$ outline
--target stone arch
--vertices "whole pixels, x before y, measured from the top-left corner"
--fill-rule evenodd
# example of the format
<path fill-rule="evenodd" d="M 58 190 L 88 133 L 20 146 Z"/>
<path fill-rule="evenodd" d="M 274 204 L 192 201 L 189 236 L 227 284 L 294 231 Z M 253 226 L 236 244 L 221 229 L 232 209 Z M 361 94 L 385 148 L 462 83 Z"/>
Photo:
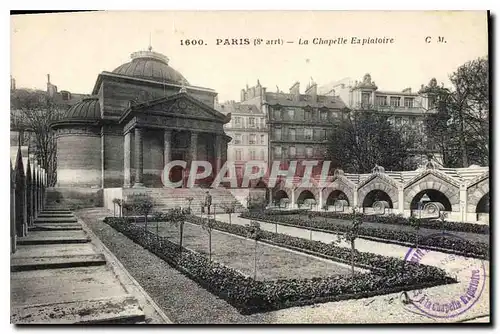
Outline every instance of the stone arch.
<path fill-rule="evenodd" d="M 442 192 L 434 189 L 425 189 L 416 194 L 411 200 L 410 207 L 411 210 L 418 210 L 419 206 L 418 205 L 419 202 L 426 193 L 431 202 L 438 202 L 444 205 L 445 211 L 452 211 L 452 206 L 450 201 L 446 195 Z"/>
<path fill-rule="evenodd" d="M 362 207 L 372 207 L 373 204 L 378 201 L 384 201 L 388 202 L 389 206 L 390 209 L 394 208 L 394 205 L 391 197 L 386 191 L 378 189 L 373 189 L 365 195 L 362 202 L 360 202 Z"/>
<path fill-rule="evenodd" d="M 277 193 L 278 194 L 282 195 L 281 191 L 282 192 L 285 193 L 287 198 L 291 199 L 293 197 L 292 195 L 292 191 L 290 188 L 286 188 L 284 183 L 283 181 L 279 181 L 274 188 L 272 192 L 272 194 L 273 202 L 276 198 Z M 283 198 L 285 198 L 286 197 L 280 197 L 280 199 Z"/>
<path fill-rule="evenodd" d="M 477 206 L 478 204 L 484 196 L 489 195 L 489 178 L 487 178 L 471 186 L 467 190 L 467 212 L 476 212 Z"/>
<path fill-rule="evenodd" d="M 489 193 L 487 193 L 478 201 L 475 212 L 478 213 L 489 213 L 490 211 L 490 198 Z"/>
<path fill-rule="evenodd" d="M 359 188 L 358 193 L 358 205 L 363 205 L 365 198 L 368 194 L 374 190 L 378 190 L 383 192 L 387 194 L 392 204 L 392 208 L 398 208 L 398 188 L 394 185 L 385 180 L 381 176 L 376 176 L 368 182 Z"/>
<path fill-rule="evenodd" d="M 309 189 L 301 189 L 297 191 L 296 203 L 298 203 L 306 199 L 310 199 L 311 198 L 316 200 L 317 199 L 314 193 Z"/>
<path fill-rule="evenodd" d="M 444 179 L 432 173 L 428 173 L 419 179 L 406 186 L 404 190 L 404 210 L 410 210 L 412 205 L 412 201 L 416 196 L 424 191 L 434 190 L 444 194 L 450 203 L 451 211 L 460 212 L 460 202 L 459 187 Z"/>
<path fill-rule="evenodd" d="M 328 187 L 323 190 L 323 201 L 325 202 L 320 204 L 322 205 L 327 204 L 327 200 L 331 194 L 337 191 L 338 192 L 339 191 L 345 194 L 347 198 L 346 199 L 351 206 L 354 202 L 354 194 L 353 187 L 349 187 L 349 185 L 343 182 L 342 182 L 338 179 L 335 180 L 335 181 L 331 183 Z"/>
<path fill-rule="evenodd" d="M 330 206 L 334 205 L 335 201 L 338 200 L 346 200 L 348 204 L 349 207 L 352 203 L 348 195 L 343 191 L 339 189 L 330 189 L 332 190 L 328 192 L 328 196 L 326 196 L 324 200 L 326 205 Z"/>

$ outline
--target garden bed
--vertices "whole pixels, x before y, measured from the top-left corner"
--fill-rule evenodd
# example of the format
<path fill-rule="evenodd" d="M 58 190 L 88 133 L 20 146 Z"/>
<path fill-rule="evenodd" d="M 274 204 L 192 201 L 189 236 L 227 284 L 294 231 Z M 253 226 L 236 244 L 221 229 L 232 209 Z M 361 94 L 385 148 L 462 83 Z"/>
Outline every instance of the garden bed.
<path fill-rule="evenodd" d="M 483 234 L 489 234 L 490 230 L 489 225 L 450 221 L 442 221 L 437 219 L 433 219 L 423 218 L 424 219 L 419 219 L 421 228 L 426 228 L 440 230 L 461 232 Z M 363 215 L 357 214 L 365 222 L 370 222 L 384 224 L 409 226 L 410 224 L 409 219 L 398 215 L 391 214 L 386 216 L 372 215 Z M 314 214 L 319 217 L 347 220 L 352 220 L 354 216 L 352 213 L 346 213 L 323 211 L 314 211 Z M 264 211 L 266 215 L 275 216 L 297 214 L 306 214 L 312 211 L 305 209 L 283 210 L 269 209 Z"/>
<path fill-rule="evenodd" d="M 433 250 L 469 257 L 481 259 L 489 259 L 489 248 L 488 244 L 478 241 L 472 241 L 436 233 L 430 236 L 420 237 L 419 246 Z M 322 232 L 343 234 L 350 229 L 349 224 L 336 224 L 333 222 L 308 219 L 304 219 L 299 217 L 288 217 L 280 215 L 269 215 L 264 212 L 249 212 L 240 214 L 242 218 L 259 220 L 260 221 L 294 227 L 305 228 Z M 391 243 L 406 246 L 410 246 L 415 245 L 415 233 L 381 227 L 372 228 L 361 226 L 359 229 L 359 237 L 374 241 Z"/>
<path fill-rule="evenodd" d="M 123 219 L 107 217 L 105 222 L 137 243 L 152 252 L 211 292 L 217 295 L 238 309 L 243 314 L 247 314 L 297 306 L 348 299 L 363 298 L 377 295 L 417 289 L 443 284 L 456 283 L 454 279 L 447 277 L 444 270 L 433 267 L 369 253 L 355 252 L 356 266 L 372 267 L 372 272 L 348 277 L 335 276 L 307 279 L 291 279 L 272 281 L 257 281 L 223 265 L 209 261 L 206 256 L 180 247 L 166 238 L 158 236 L 135 224 L 125 223 Z M 293 247 L 331 256 L 345 263 L 350 262 L 351 250 L 332 245 L 265 231 L 262 231 L 264 241 L 270 241 L 276 245 Z M 214 228 L 239 235 L 246 235 L 245 227 L 216 221 Z M 196 224 L 201 224 L 201 217 L 189 216 L 187 220 Z"/>

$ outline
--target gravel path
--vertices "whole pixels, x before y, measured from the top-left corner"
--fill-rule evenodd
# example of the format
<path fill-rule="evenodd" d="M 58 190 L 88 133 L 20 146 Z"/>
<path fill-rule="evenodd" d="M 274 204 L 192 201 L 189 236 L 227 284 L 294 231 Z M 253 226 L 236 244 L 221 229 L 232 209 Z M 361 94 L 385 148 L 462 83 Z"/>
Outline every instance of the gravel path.
<path fill-rule="evenodd" d="M 175 323 L 192 324 L 208 323 L 231 324 L 258 323 L 262 324 L 271 323 L 334 323 L 338 324 L 369 323 L 416 323 L 459 322 L 471 319 L 489 319 L 489 262 L 457 257 L 444 265 L 442 261 L 450 261 L 450 255 L 434 252 L 429 256 L 425 256 L 423 263 L 438 266 L 457 276 L 460 283 L 435 287 L 422 290 L 434 300 L 440 302 L 449 300 L 463 294 L 468 282 L 468 275 L 464 268 L 472 263 L 476 265 L 484 262 L 486 269 L 485 275 L 486 283 L 479 299 L 472 308 L 460 316 L 456 317 L 439 319 L 419 314 L 401 303 L 400 294 L 391 294 L 356 300 L 350 300 L 290 308 L 259 314 L 244 316 L 238 313 L 233 307 L 205 290 L 160 259 L 101 221 L 111 213 L 101 208 L 81 210 L 77 213 L 112 252 L 155 301 Z M 370 244 L 359 242 L 358 249 L 368 247 L 370 252 L 400 257 L 404 247 L 398 246 L 379 243 Z M 233 223 L 246 224 L 250 221 L 233 216 Z M 274 230 L 274 224 L 260 224 L 265 229 Z M 308 237 L 307 231 L 294 229 L 302 237 Z M 227 215 L 218 215 L 216 219 L 224 221 Z M 290 232 L 291 228 L 287 228 L 278 232 L 283 233 Z M 312 239 L 316 239 L 317 233 L 315 232 Z"/>
<path fill-rule="evenodd" d="M 103 222 L 103 217 L 111 215 L 108 211 L 102 208 L 79 210 L 76 213 L 99 238 L 115 255 L 124 266 L 174 323 L 190 324 L 201 323 L 265 323 L 272 322 L 272 316 L 265 314 L 257 314 L 249 316 L 244 316 L 238 313 L 236 309 L 223 300 L 215 296 L 201 287 L 196 283 L 180 273 L 162 260 Z"/>

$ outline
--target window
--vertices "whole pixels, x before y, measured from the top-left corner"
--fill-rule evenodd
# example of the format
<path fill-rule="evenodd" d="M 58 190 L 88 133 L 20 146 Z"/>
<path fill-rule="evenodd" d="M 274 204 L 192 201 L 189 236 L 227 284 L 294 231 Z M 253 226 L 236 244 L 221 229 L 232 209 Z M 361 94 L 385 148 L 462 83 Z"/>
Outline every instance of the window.
<path fill-rule="evenodd" d="M 294 141 L 296 140 L 296 130 L 294 129 L 290 129 L 289 136 L 289 140 Z"/>
<path fill-rule="evenodd" d="M 399 107 L 400 105 L 400 97 L 390 97 L 390 105 L 393 107 Z"/>
<path fill-rule="evenodd" d="M 256 135 L 254 134 L 250 134 L 249 143 L 251 145 L 256 144 Z"/>
<path fill-rule="evenodd" d="M 235 125 L 240 126 L 241 126 L 241 118 L 239 117 L 235 117 L 234 119 Z"/>
<path fill-rule="evenodd" d="M 241 149 L 240 151 L 239 149 L 235 151 L 235 157 L 236 161 L 240 161 L 242 160 L 242 156 L 241 152 L 242 154 Z"/>
<path fill-rule="evenodd" d="M 275 140 L 281 140 L 281 128 L 275 128 L 274 137 Z"/>
<path fill-rule="evenodd" d="M 289 120 L 294 120 L 295 116 L 295 110 L 293 109 L 289 109 L 288 112 L 288 116 Z"/>
<path fill-rule="evenodd" d="M 362 105 L 365 106 L 369 106 L 371 103 L 371 93 L 367 92 L 363 92 L 362 95 Z"/>
<path fill-rule="evenodd" d="M 256 155 L 254 150 L 250 150 L 249 155 L 250 160 L 254 160 L 256 159 Z"/>
<path fill-rule="evenodd" d="M 265 135 L 261 134 L 263 135 L 260 135 L 260 144 L 265 144 Z"/>
<path fill-rule="evenodd" d="M 261 150 L 260 153 L 260 160 L 265 160 L 265 154 L 264 150 Z"/>
<path fill-rule="evenodd" d="M 264 129 L 266 126 L 266 118 L 261 118 L 261 124 Z"/>
<path fill-rule="evenodd" d="M 323 111 L 320 112 L 320 117 L 321 121 L 327 121 L 328 119 L 328 111 L 323 110 Z"/>
<path fill-rule="evenodd" d="M 279 120 L 281 119 L 281 110 L 279 109 L 273 109 L 274 113 L 274 119 Z"/>
<path fill-rule="evenodd" d="M 249 127 L 255 127 L 255 118 L 253 117 L 249 117 L 248 122 L 249 120 Z"/>
<path fill-rule="evenodd" d="M 242 142 L 242 138 L 241 134 L 235 134 L 235 139 L 234 144 L 241 144 Z"/>
<path fill-rule="evenodd" d="M 274 149 L 274 154 L 275 158 L 281 158 L 282 156 L 282 150 L 281 146 L 276 146 Z"/>
<path fill-rule="evenodd" d="M 304 139 L 307 140 L 312 140 L 313 136 L 313 132 L 312 129 L 305 129 L 304 132 Z"/>
<path fill-rule="evenodd" d="M 321 139 L 323 140 L 327 140 L 328 138 L 327 134 L 327 130 L 326 129 L 322 129 L 321 132 Z"/>
<path fill-rule="evenodd" d="M 376 97 L 377 105 L 380 106 L 387 106 L 387 97 L 385 96 L 378 96 Z"/>
<path fill-rule="evenodd" d="M 313 156 L 313 148 L 311 147 L 306 147 L 306 157 L 308 158 L 312 158 Z"/>
<path fill-rule="evenodd" d="M 414 98 L 404 98 L 404 103 L 405 107 L 409 108 L 413 108 L 414 104 Z"/>
<path fill-rule="evenodd" d="M 291 158 L 295 158 L 296 156 L 296 148 L 294 146 L 290 146 L 289 149 L 289 157 Z"/>
<path fill-rule="evenodd" d="M 307 109 L 305 110 L 304 111 L 304 120 L 309 121 L 311 120 L 311 114 L 312 116 L 311 110 Z"/>

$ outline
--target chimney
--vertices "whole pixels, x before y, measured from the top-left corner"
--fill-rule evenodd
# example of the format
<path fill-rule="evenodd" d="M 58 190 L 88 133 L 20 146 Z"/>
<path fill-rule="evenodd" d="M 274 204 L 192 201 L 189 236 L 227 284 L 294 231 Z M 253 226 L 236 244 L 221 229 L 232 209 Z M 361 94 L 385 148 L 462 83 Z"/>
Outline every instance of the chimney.
<path fill-rule="evenodd" d="M 10 79 L 11 77 L 11 82 L 10 87 L 11 91 L 15 91 L 16 89 L 16 84 L 15 80 L 11 75 Z"/>
<path fill-rule="evenodd" d="M 294 99 L 297 101 L 301 100 L 300 99 L 300 84 L 297 80 L 292 86 L 289 91 L 292 96 L 293 94 Z"/>
<path fill-rule="evenodd" d="M 305 93 L 311 97 L 311 102 L 316 103 L 317 101 L 317 84 L 313 82 L 308 88 Z"/>
<path fill-rule="evenodd" d="M 240 102 L 242 102 L 246 101 L 246 93 L 245 89 L 242 89 L 240 95 Z"/>
<path fill-rule="evenodd" d="M 50 84 L 50 74 L 47 74 L 47 84 Z"/>

